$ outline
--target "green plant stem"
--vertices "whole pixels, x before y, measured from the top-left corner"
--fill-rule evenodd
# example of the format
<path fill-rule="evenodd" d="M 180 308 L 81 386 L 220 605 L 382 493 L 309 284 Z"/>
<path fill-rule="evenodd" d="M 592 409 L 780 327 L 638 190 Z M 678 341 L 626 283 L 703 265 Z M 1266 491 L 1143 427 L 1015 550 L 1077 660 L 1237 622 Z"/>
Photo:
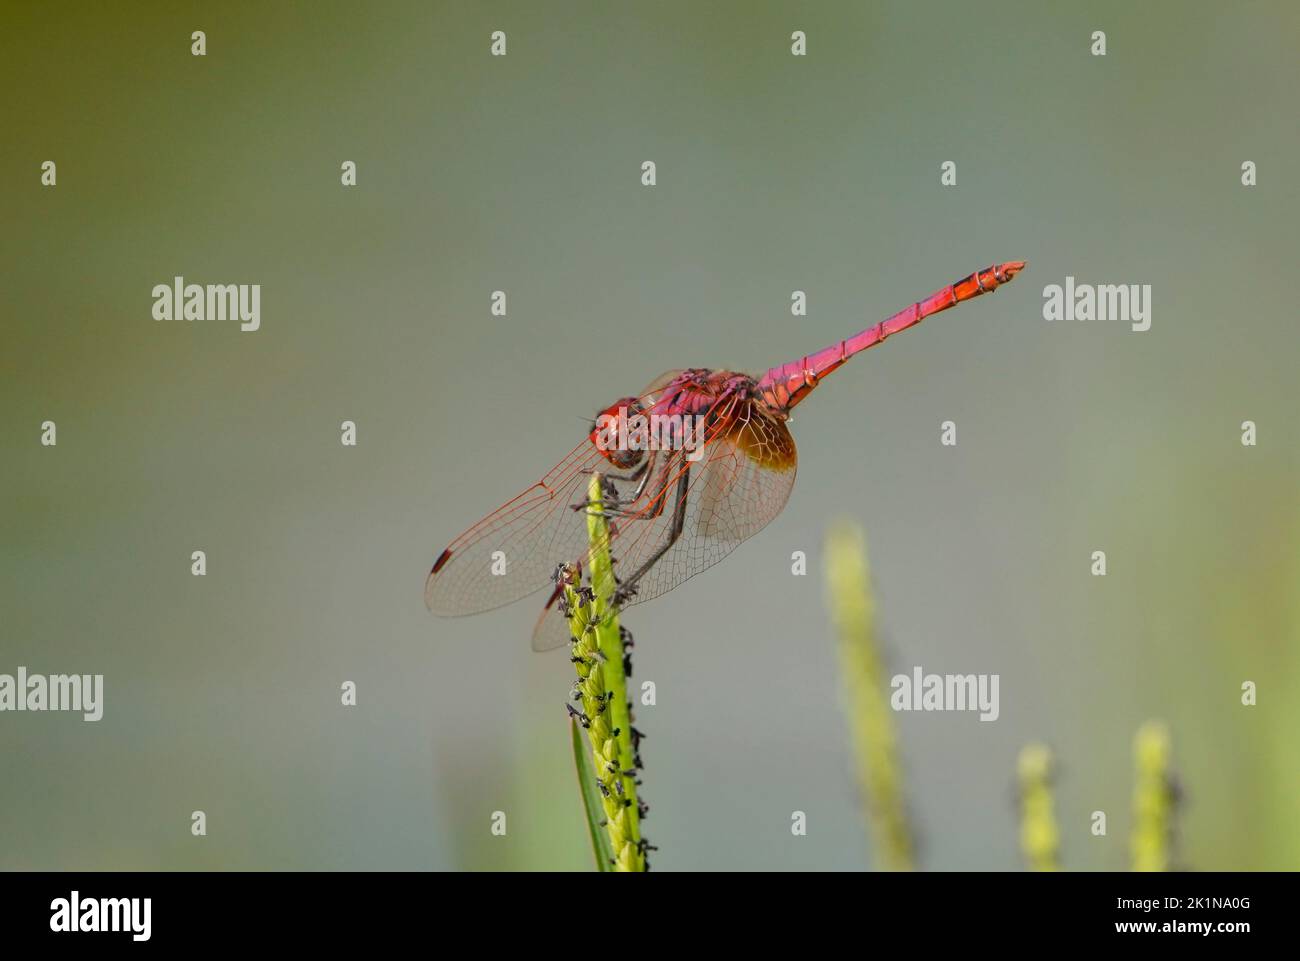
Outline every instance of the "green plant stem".
<path fill-rule="evenodd" d="M 1020 844 L 1027 867 L 1035 871 L 1059 871 L 1059 831 L 1055 820 L 1052 787 L 1054 760 L 1049 748 L 1041 744 L 1029 744 L 1020 753 L 1017 765 L 1021 819 Z"/>
<path fill-rule="evenodd" d="M 1135 785 L 1134 796 L 1134 822 L 1131 843 L 1133 871 L 1167 871 L 1170 865 L 1175 795 L 1172 789 L 1171 758 L 1171 743 L 1168 728 L 1161 722 L 1149 721 L 1140 728 L 1134 740 Z"/>
<path fill-rule="evenodd" d="M 840 639 L 839 646 L 848 717 L 854 747 L 858 780 L 862 791 L 877 865 L 881 870 L 906 871 L 915 869 L 913 834 L 907 814 L 897 736 L 887 694 L 888 688 L 877 644 L 874 601 L 864 535 L 858 526 L 844 521 L 830 530 L 825 551 L 829 608 Z"/>
<path fill-rule="evenodd" d="M 575 765 L 588 828 L 598 871 L 609 872 L 613 870 L 616 860 L 610 845 L 610 838 L 604 828 L 604 807 L 598 788 L 598 779 L 596 775 L 590 750 L 577 721 L 571 718 L 570 723 L 571 742 L 575 760 Z"/>
<path fill-rule="evenodd" d="M 574 665 L 578 677 L 577 690 L 583 705 L 583 722 L 586 727 L 605 814 L 605 826 L 614 855 L 616 871 L 645 871 L 645 858 L 641 843 L 638 802 L 634 772 L 634 755 L 624 667 L 624 650 L 617 612 L 611 609 L 615 583 L 609 552 L 608 526 L 603 510 L 600 475 L 593 474 L 588 488 L 588 518 L 590 586 L 581 590 L 574 571 L 564 586 L 574 644 Z"/>

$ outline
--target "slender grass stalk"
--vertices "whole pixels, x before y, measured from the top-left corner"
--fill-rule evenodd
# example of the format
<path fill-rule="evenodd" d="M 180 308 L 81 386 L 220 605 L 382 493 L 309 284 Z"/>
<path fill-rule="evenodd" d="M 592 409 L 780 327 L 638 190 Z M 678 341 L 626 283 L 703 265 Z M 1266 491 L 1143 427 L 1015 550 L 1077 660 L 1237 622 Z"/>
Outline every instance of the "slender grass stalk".
<path fill-rule="evenodd" d="M 574 644 L 572 658 L 578 678 L 574 693 L 582 702 L 581 721 L 588 731 L 597 784 L 605 814 L 604 825 L 612 848 L 615 871 L 646 871 L 645 852 L 641 837 L 634 750 L 624 668 L 624 646 L 617 612 L 610 610 L 615 584 L 609 552 L 608 524 L 603 509 L 600 475 L 591 475 L 587 521 L 590 550 L 590 585 L 581 586 L 578 572 L 570 569 L 565 576 L 565 597 Z"/>
<path fill-rule="evenodd" d="M 1177 801 L 1171 765 L 1171 739 L 1167 725 L 1158 721 L 1148 721 L 1138 731 L 1134 740 L 1135 782 L 1134 799 L 1134 821 L 1131 842 L 1132 866 L 1134 871 L 1166 871 L 1170 868 L 1172 843 L 1174 835 L 1174 809 Z"/>
<path fill-rule="evenodd" d="M 1021 821 L 1020 840 L 1022 853 L 1027 867 L 1035 871 L 1059 871 L 1059 830 L 1055 819 L 1052 786 L 1054 774 L 1054 760 L 1051 750 L 1045 745 L 1036 743 L 1025 746 L 1019 754 L 1017 768 Z"/>
<path fill-rule="evenodd" d="M 604 810 L 591 754 L 576 719 L 570 718 L 571 741 L 583 805 L 598 872 L 611 872 L 616 862 L 608 834 L 604 829 Z"/>
<path fill-rule="evenodd" d="M 894 718 L 888 704 L 888 685 L 878 648 L 875 621 L 875 606 L 864 534 L 859 526 L 845 520 L 832 527 L 827 536 L 826 561 L 828 604 L 838 637 L 847 713 L 854 748 L 856 772 L 861 787 L 876 865 L 880 870 L 905 871 L 915 869 L 913 834 L 907 814 Z"/>

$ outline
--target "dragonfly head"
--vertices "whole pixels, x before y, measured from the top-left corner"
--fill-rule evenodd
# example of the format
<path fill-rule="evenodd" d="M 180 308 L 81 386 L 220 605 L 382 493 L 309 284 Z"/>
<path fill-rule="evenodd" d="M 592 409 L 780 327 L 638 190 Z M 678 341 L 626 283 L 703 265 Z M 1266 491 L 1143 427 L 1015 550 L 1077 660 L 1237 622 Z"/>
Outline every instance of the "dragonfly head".
<path fill-rule="evenodd" d="M 637 397 L 624 397 L 597 413 L 589 437 L 601 455 L 619 470 L 629 470 L 637 467 L 646 456 L 645 446 L 638 446 L 627 443 L 630 433 L 629 420 L 644 416 L 644 407 Z"/>

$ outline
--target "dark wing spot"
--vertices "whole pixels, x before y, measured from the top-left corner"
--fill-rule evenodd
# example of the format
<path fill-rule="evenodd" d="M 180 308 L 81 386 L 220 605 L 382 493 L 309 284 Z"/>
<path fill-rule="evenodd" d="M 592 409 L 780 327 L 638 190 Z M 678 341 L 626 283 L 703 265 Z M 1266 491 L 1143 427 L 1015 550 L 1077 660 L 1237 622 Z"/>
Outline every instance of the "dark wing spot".
<path fill-rule="evenodd" d="M 450 558 L 452 553 L 450 548 L 444 550 L 435 562 L 431 570 L 431 574 L 437 574 Z"/>

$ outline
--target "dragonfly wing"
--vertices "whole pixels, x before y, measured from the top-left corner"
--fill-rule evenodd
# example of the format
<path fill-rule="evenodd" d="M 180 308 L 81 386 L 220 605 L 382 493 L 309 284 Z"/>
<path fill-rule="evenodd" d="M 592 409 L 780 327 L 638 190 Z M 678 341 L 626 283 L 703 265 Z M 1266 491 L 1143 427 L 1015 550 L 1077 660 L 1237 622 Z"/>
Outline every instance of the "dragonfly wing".
<path fill-rule="evenodd" d="M 497 608 L 552 585 L 552 576 L 558 563 L 584 563 L 589 545 L 584 514 L 570 508 L 586 501 L 588 480 L 592 471 L 609 472 L 612 466 L 588 438 L 537 483 L 460 535 L 436 560 L 425 584 L 425 603 L 434 614 L 453 616 L 472 614 Z M 652 404 L 660 391 L 682 372 L 674 369 L 655 378 L 638 397 L 644 405 Z M 615 482 L 623 494 L 629 491 L 622 481 Z"/>
<path fill-rule="evenodd" d="M 670 369 L 656 377 L 644 388 L 639 396 L 644 403 L 652 403 L 657 397 L 661 390 L 684 373 L 684 369 Z"/>
<path fill-rule="evenodd" d="M 425 603 L 433 613 L 450 617 L 492 610 L 549 586 L 556 564 L 584 556 L 587 544 L 585 517 L 571 506 L 585 503 L 590 472 L 608 465 L 595 446 L 586 439 L 540 481 L 457 537 L 438 557 L 425 583 Z"/>
<path fill-rule="evenodd" d="M 568 621 L 559 610 L 560 593 L 557 588 L 551 595 L 538 618 L 534 628 L 531 640 L 531 646 L 534 651 L 542 652 L 565 646 L 573 640 Z"/>

